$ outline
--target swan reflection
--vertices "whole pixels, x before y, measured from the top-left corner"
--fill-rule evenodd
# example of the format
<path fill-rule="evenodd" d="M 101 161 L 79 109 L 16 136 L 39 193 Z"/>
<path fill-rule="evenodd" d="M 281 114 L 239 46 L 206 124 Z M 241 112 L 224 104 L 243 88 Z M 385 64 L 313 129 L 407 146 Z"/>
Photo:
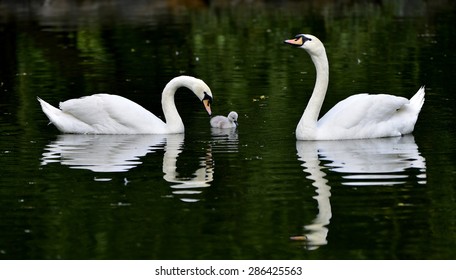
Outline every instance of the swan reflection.
<path fill-rule="evenodd" d="M 151 152 L 158 149 L 162 149 L 166 142 L 166 138 L 162 135 L 98 135 L 76 134 L 61 134 L 57 139 L 46 146 L 42 159 L 42 165 L 57 162 L 75 169 L 85 169 L 97 172 L 125 172 L 141 164 L 140 158 Z"/>
<path fill-rule="evenodd" d="M 173 194 L 178 195 L 183 202 L 196 202 L 200 200 L 193 196 L 202 193 L 202 188 L 209 187 L 209 183 L 213 181 L 214 166 L 213 161 L 211 148 L 210 146 L 206 149 L 205 156 L 201 158 L 199 162 L 201 167 L 194 172 L 192 178 L 182 178 L 177 171 L 177 159 L 182 150 L 182 146 L 184 138 L 184 134 L 177 134 L 168 138 L 167 144 L 165 148 L 165 152 L 163 158 L 163 173 L 165 174 L 163 178 L 168 182 L 173 183 L 171 187 L 173 190 Z"/>
<path fill-rule="evenodd" d="M 213 179 L 213 163 L 212 154 L 210 146 L 206 149 L 205 155 L 200 159 L 199 164 L 200 168 L 196 170 L 191 178 L 186 177 L 182 178 L 177 171 L 177 161 L 179 154 L 183 151 L 182 147 L 184 142 L 184 134 L 156 135 L 94 135 L 72 134 L 59 135 L 57 139 L 46 146 L 42 159 L 41 164 L 46 165 L 52 163 L 57 163 L 77 169 L 86 169 L 97 173 L 116 172 L 126 172 L 142 163 L 141 158 L 149 153 L 164 150 L 162 170 L 164 174 L 163 177 L 167 182 L 172 183 L 173 194 L 177 195 L 182 201 L 191 202 L 199 201 L 193 195 L 201 193 L 201 188 L 209 187 Z"/>
<path fill-rule="evenodd" d="M 309 224 L 304 226 L 304 235 L 291 237 L 292 240 L 304 240 L 307 249 L 314 250 L 327 243 L 328 227 L 332 214 L 330 200 L 330 183 L 326 178 L 325 169 L 336 172 L 342 173 L 342 185 L 356 186 L 377 185 L 389 185 L 402 184 L 411 179 L 422 184 L 426 183 L 426 167 L 425 160 L 420 154 L 412 134 L 400 137 L 359 140 L 327 141 L 296 141 L 298 159 L 303 162 L 304 172 L 309 174 L 308 178 L 313 181 L 312 185 L 316 187 L 317 196 L 312 197 L 317 201 L 318 213 L 314 220 Z M 415 169 L 412 175 L 406 170 Z"/>

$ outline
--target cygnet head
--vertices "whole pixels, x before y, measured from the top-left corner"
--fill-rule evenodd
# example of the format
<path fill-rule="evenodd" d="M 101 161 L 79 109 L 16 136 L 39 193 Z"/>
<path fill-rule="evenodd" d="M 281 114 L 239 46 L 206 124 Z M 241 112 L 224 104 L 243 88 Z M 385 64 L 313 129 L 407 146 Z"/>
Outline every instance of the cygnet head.
<path fill-rule="evenodd" d="M 326 55 L 325 53 L 325 49 L 323 43 L 316 37 L 312 35 L 308 34 L 298 34 L 292 39 L 285 40 L 284 43 L 304 49 L 312 56 Z"/>
<path fill-rule="evenodd" d="M 237 123 L 238 118 L 238 114 L 236 112 L 232 111 L 228 114 L 228 120 L 229 118 L 230 122 L 234 122 L 237 127 L 238 125 L 238 121 Z"/>

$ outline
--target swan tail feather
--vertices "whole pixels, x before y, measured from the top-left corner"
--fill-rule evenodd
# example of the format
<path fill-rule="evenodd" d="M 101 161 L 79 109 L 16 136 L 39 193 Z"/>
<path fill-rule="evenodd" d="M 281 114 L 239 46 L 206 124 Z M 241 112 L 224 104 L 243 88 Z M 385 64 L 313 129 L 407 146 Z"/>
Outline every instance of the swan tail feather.
<path fill-rule="evenodd" d="M 57 114 L 57 115 L 61 113 L 61 111 L 48 103 L 40 98 L 41 97 L 37 97 L 37 99 L 39 102 L 41 106 L 43 112 L 44 112 L 51 122 L 53 122 L 53 116 Z"/>
<path fill-rule="evenodd" d="M 415 110 L 417 114 L 419 113 L 424 103 L 425 99 L 425 86 L 422 86 L 417 92 L 410 100 L 410 104 L 413 109 Z"/>
<path fill-rule="evenodd" d="M 94 131 L 88 125 L 82 122 L 71 115 L 67 114 L 59 109 L 51 105 L 45 101 L 38 97 L 36 98 L 39 102 L 43 111 L 53 125 L 54 124 L 57 128 L 57 129 L 64 133 L 91 133 Z"/>

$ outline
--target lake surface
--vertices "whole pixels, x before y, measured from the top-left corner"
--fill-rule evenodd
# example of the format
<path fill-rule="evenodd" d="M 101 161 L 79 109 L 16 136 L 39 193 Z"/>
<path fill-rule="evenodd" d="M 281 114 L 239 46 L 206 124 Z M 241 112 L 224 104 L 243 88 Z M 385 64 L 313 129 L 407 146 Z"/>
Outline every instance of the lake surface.
<path fill-rule="evenodd" d="M 0 11 L 0 259 L 452 259 L 456 258 L 456 152 L 454 74 L 456 38 L 454 28 L 456 13 L 454 1 L 305 1 L 239 1 L 135 1 L 84 1 L 76 5 L 71 1 L 51 1 L 49 5 L 36 1 L 1 1 Z M 296 141 L 294 131 L 316 81 L 314 67 L 306 52 L 281 43 L 299 33 L 315 34 L 325 43 L 330 65 L 330 84 L 323 112 L 351 94 L 363 92 L 394 94 L 410 98 L 422 85 L 426 85 L 426 100 L 413 134 L 399 138 L 335 141 Z M 48 122 L 37 101 L 38 96 L 56 106 L 60 101 L 100 92 L 119 94 L 140 104 L 162 118 L 160 99 L 162 89 L 171 78 L 183 74 L 195 76 L 204 80 L 214 93 L 213 114 L 225 115 L 232 110 L 239 112 L 239 128 L 234 130 L 210 129 L 208 116 L 199 101 L 187 90 L 178 90 L 176 104 L 186 126 L 185 135 L 64 135 Z"/>

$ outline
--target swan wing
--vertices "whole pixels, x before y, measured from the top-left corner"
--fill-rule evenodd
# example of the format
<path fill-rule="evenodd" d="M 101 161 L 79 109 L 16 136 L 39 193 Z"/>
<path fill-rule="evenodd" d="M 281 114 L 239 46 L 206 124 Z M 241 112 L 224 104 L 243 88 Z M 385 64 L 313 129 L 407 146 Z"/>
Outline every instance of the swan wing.
<path fill-rule="evenodd" d="M 105 94 L 96 94 L 89 96 L 70 100 L 60 103 L 60 109 L 66 114 L 70 115 L 93 128 L 94 132 L 87 132 L 90 133 L 116 134 L 149 133 L 153 133 L 158 134 L 165 133 L 166 124 L 160 119 L 138 104 L 123 97 L 115 95 Z"/>
<path fill-rule="evenodd" d="M 385 94 L 358 94 L 349 97 L 339 102 L 318 121 L 317 128 L 321 136 L 320 137 L 331 139 L 358 138 L 368 138 L 394 136 L 404 134 L 400 131 L 404 122 L 408 122 L 406 111 L 401 109 L 406 108 L 410 101 L 406 98 Z"/>
<path fill-rule="evenodd" d="M 46 115 L 52 124 L 53 123 L 61 132 L 68 133 L 96 133 L 91 126 L 81 121 L 70 114 L 65 113 L 38 97 L 37 98 L 43 111 Z"/>

